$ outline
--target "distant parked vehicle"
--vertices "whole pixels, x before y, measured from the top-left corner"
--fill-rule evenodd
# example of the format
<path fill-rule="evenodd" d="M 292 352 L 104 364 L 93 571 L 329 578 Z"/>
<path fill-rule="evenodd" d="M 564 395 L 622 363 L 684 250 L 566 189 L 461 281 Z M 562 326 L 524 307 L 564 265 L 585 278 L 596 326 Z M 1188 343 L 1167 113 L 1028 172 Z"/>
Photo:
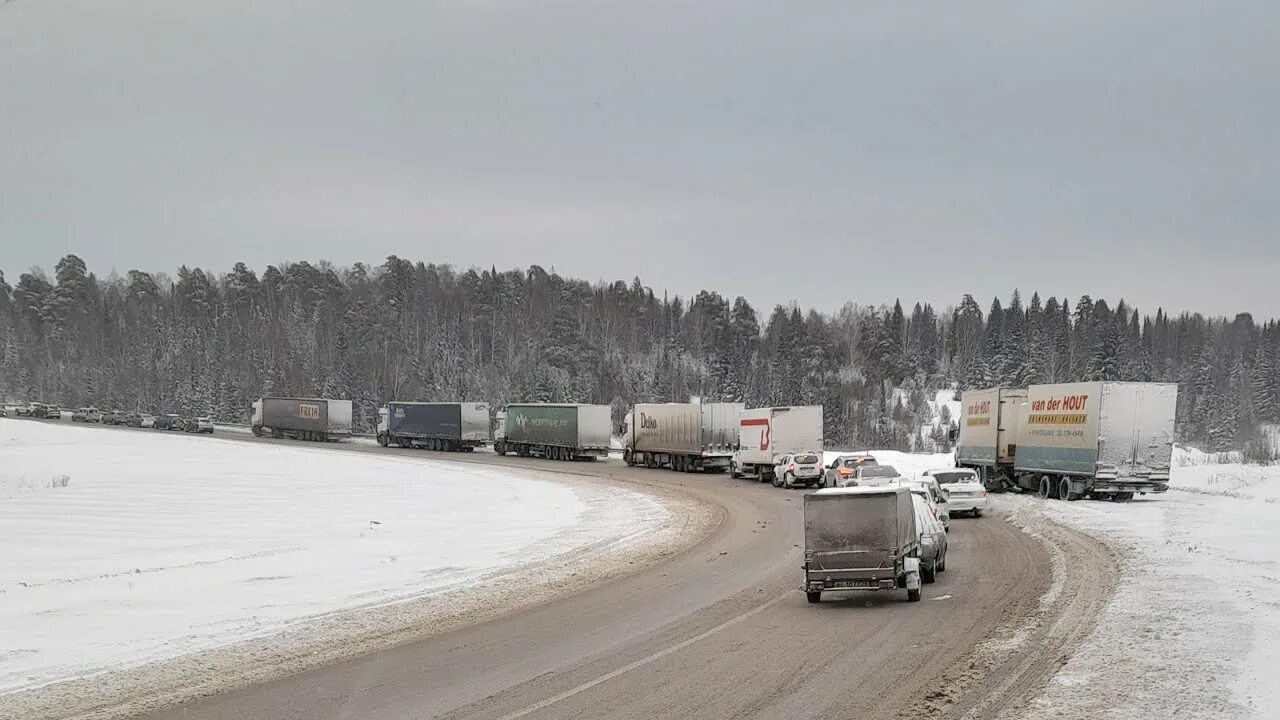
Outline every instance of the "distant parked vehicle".
<path fill-rule="evenodd" d="M 945 572 L 948 545 L 946 532 L 941 523 L 934 518 L 924 498 L 919 493 L 911 493 L 916 521 L 916 527 L 919 537 L 920 574 L 924 583 L 934 583 L 937 572 Z"/>
<path fill-rule="evenodd" d="M 509 405 L 497 415 L 497 427 L 494 438 L 494 451 L 501 456 L 511 451 L 522 457 L 537 456 L 550 459 L 569 461 L 581 459 L 593 460 L 608 457 L 612 427 L 610 407 L 606 405 L 523 403 Z"/>
<path fill-rule="evenodd" d="M 826 486 L 840 487 L 842 481 L 853 477 L 858 467 L 864 465 L 875 465 L 878 461 L 872 456 L 863 452 L 838 456 L 826 469 L 824 478 Z"/>
<path fill-rule="evenodd" d="M 73 411 L 71 418 L 73 422 L 85 422 L 87 409 L 85 408 L 80 408 Z"/>
<path fill-rule="evenodd" d="M 878 487 L 898 484 L 901 479 L 901 475 L 893 466 L 880 464 L 858 466 L 852 476 L 841 480 L 840 487 Z"/>
<path fill-rule="evenodd" d="M 299 398 L 263 397 L 252 402 L 251 415 L 251 428 L 254 435 L 317 441 L 336 441 L 349 437 L 352 430 L 352 402 L 347 400 L 320 398 Z"/>
<path fill-rule="evenodd" d="M 51 420 L 61 420 L 62 418 L 61 409 L 55 405 L 44 405 L 42 414 L 38 417 Z"/>
<path fill-rule="evenodd" d="M 20 417 L 28 417 L 32 416 L 32 410 L 35 404 L 28 403 L 30 404 L 18 406 L 15 411 L 15 416 Z"/>
<path fill-rule="evenodd" d="M 410 402 L 394 401 L 379 409 L 379 422 L 377 428 L 377 440 L 382 447 L 393 445 L 404 448 L 415 447 L 441 451 L 471 451 L 487 443 L 490 437 L 490 421 L 489 406 L 485 403 L 439 402 Z"/>
<path fill-rule="evenodd" d="M 730 464 L 731 476 L 758 480 L 762 482 L 775 480 L 774 473 L 780 456 L 823 448 L 823 412 L 821 406 L 796 406 L 792 407 L 769 407 L 742 410 L 739 422 L 738 448 Z"/>
<path fill-rule="evenodd" d="M 124 424 L 127 413 L 121 410 L 113 409 L 102 413 L 101 423 L 105 425 L 119 425 Z"/>
<path fill-rule="evenodd" d="M 212 434 L 214 431 L 214 423 L 212 418 L 208 416 L 201 416 L 196 418 L 196 432 L 207 434 Z"/>
<path fill-rule="evenodd" d="M 947 468 L 927 471 L 925 475 L 936 480 L 947 494 L 949 513 L 953 515 L 967 513 L 976 518 L 981 516 L 989 507 L 988 492 L 975 471 L 967 468 Z"/>
<path fill-rule="evenodd" d="M 803 453 L 787 454 L 779 457 L 774 469 L 772 483 L 776 487 L 794 488 L 798 485 L 806 487 L 816 486 L 821 487 L 825 484 L 821 455 L 817 452 L 801 452 Z"/>
<path fill-rule="evenodd" d="M 90 423 L 101 423 L 102 419 L 102 414 L 97 408 L 91 407 L 84 407 L 73 411 L 72 420 L 75 421 Z"/>
<path fill-rule="evenodd" d="M 140 413 L 130 417 L 130 425 L 141 428 L 154 428 L 157 418 L 153 415 L 145 413 Z"/>
<path fill-rule="evenodd" d="M 160 414 L 155 417 L 153 428 L 159 430 L 182 430 L 183 426 L 183 421 L 177 414 Z"/>

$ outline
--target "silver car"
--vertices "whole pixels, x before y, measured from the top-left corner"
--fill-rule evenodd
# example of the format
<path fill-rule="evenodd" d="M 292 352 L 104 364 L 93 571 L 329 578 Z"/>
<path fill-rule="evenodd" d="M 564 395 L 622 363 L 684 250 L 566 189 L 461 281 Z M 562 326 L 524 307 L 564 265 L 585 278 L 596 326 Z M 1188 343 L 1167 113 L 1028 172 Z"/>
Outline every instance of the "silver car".
<path fill-rule="evenodd" d="M 945 572 L 948 546 L 947 533 L 939 521 L 935 519 L 926 501 L 919 493 L 911 492 L 915 509 L 917 530 L 921 547 L 919 551 L 921 581 L 927 584 L 935 581 L 937 572 Z"/>
<path fill-rule="evenodd" d="M 802 452 L 782 456 L 775 462 L 773 484 L 776 487 L 816 486 L 821 487 L 825 484 L 821 454 L 817 452 Z"/>
<path fill-rule="evenodd" d="M 901 475 L 893 466 L 876 464 L 872 465 L 864 464 L 859 466 L 851 477 L 841 478 L 839 487 L 853 487 L 858 486 L 867 487 L 888 486 L 898 484 L 901 479 Z"/>

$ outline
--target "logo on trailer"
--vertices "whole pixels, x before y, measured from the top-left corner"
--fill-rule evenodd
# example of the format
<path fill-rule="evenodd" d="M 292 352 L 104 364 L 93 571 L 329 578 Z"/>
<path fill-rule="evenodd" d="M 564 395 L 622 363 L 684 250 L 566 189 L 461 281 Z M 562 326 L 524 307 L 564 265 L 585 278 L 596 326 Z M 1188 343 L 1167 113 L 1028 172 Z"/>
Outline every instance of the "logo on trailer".
<path fill-rule="evenodd" d="M 299 417 L 305 419 L 319 419 L 320 415 L 320 408 L 318 404 L 304 403 L 299 403 Z"/>
<path fill-rule="evenodd" d="M 648 416 L 643 411 L 640 415 L 640 427 L 647 429 L 657 429 L 658 425 L 658 422 L 656 418 Z"/>
<path fill-rule="evenodd" d="M 747 427 L 760 426 L 760 437 L 758 450 L 763 451 L 769 450 L 770 444 L 770 425 L 768 419 L 761 418 L 759 419 L 745 419 L 740 421 L 741 427 Z"/>

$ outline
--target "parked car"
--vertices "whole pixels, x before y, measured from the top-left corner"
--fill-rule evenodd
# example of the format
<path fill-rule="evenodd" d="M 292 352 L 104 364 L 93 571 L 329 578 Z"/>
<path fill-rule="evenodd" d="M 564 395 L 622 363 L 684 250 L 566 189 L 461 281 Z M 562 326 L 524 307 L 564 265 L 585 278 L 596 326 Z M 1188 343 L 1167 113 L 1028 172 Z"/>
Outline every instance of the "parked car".
<path fill-rule="evenodd" d="M 902 477 L 894 466 L 877 464 L 873 465 L 864 464 L 858 466 L 851 477 L 842 479 L 840 487 L 851 487 L 860 486 L 867 487 L 888 486 L 898 484 Z"/>
<path fill-rule="evenodd" d="M 160 414 L 155 417 L 153 425 L 154 429 L 161 430 L 183 430 L 183 420 L 176 414 L 169 413 L 167 414 Z"/>
<path fill-rule="evenodd" d="M 946 532 L 939 521 L 935 519 L 923 497 L 919 493 L 911 492 L 916 519 L 916 528 L 919 535 L 919 551 L 921 580 L 925 583 L 933 583 L 936 579 L 936 573 L 945 572 L 948 545 Z"/>
<path fill-rule="evenodd" d="M 136 426 L 132 421 L 130 424 L 136 427 L 143 428 L 155 428 L 156 416 L 145 413 L 140 413 L 136 415 Z M 131 418 L 131 420 L 135 420 L 135 418 Z"/>
<path fill-rule="evenodd" d="M 93 407 L 84 407 L 73 411 L 72 420 L 75 421 L 90 423 L 101 423 L 102 419 L 102 415 L 98 409 Z"/>
<path fill-rule="evenodd" d="M 212 417 L 208 416 L 201 416 L 196 418 L 197 429 L 196 432 L 211 434 L 214 432 L 214 423 Z"/>
<path fill-rule="evenodd" d="M 821 455 L 818 451 L 782 455 L 775 464 L 773 482 L 773 486 L 791 488 L 800 485 L 807 487 L 814 486 L 821 487 L 825 485 Z"/>
<path fill-rule="evenodd" d="M 86 408 L 80 408 L 73 411 L 71 418 L 73 422 L 84 422 L 86 415 Z"/>
<path fill-rule="evenodd" d="M 125 424 L 125 419 L 128 414 L 121 410 L 113 409 L 102 413 L 101 420 L 102 424 L 107 425 L 118 425 Z"/>
<path fill-rule="evenodd" d="M 950 516 L 966 512 L 977 519 L 989 508 L 988 492 L 975 471 L 967 468 L 947 468 L 927 471 L 923 475 L 934 478 L 946 493 Z"/>
<path fill-rule="evenodd" d="M 825 471 L 824 478 L 825 484 L 832 487 L 840 487 L 840 481 L 849 479 L 853 477 L 858 467 L 865 465 L 873 465 L 878 463 L 873 456 L 863 453 L 852 453 L 838 456 L 829 464 Z"/>
<path fill-rule="evenodd" d="M 15 411 L 15 416 L 20 417 L 31 417 L 34 404 L 30 403 L 26 405 L 19 405 Z"/>
<path fill-rule="evenodd" d="M 926 502 L 933 517 L 941 523 L 945 531 L 949 532 L 950 518 L 947 497 L 934 478 L 921 478 L 912 480 L 902 479 L 900 483 L 922 497 Z"/>
<path fill-rule="evenodd" d="M 62 420 L 61 410 L 57 405 L 44 405 L 42 414 L 39 417 L 52 420 Z"/>

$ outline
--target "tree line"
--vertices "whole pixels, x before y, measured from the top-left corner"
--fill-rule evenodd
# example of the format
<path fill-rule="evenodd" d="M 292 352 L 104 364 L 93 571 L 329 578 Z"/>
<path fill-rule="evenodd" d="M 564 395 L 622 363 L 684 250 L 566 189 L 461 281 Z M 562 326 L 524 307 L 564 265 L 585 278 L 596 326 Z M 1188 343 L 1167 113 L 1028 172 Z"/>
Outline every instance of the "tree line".
<path fill-rule="evenodd" d="M 947 449 L 947 412 L 938 423 L 932 401 L 937 390 L 1084 380 L 1147 380 L 1179 383 L 1179 438 L 1211 449 L 1262 448 L 1262 426 L 1280 421 L 1280 326 L 1242 314 L 1230 319 L 1192 314 L 1142 314 L 1122 301 L 1013 295 L 984 308 L 969 294 L 942 312 L 923 302 L 880 307 L 850 304 L 831 314 L 781 305 L 762 315 L 744 297 L 729 299 L 710 289 L 686 298 L 657 294 L 639 280 L 592 284 L 532 266 L 525 270 L 466 269 L 389 257 L 377 267 L 302 261 L 267 267 L 260 275 L 240 262 L 223 274 L 183 266 L 173 276 L 136 270 L 100 279 L 74 254 L 57 261 L 52 277 L 36 267 L 10 284 L 0 272 L 0 395 L 11 402 L 43 400 L 64 405 L 214 415 L 223 421 L 247 421 L 250 401 L 263 394 L 351 398 L 358 431 L 376 424 L 376 408 L 388 400 L 484 400 L 496 408 L 513 401 L 587 402 L 613 405 L 616 417 L 636 401 L 739 400 L 751 406 L 822 404 L 828 444 L 916 450 Z"/>

